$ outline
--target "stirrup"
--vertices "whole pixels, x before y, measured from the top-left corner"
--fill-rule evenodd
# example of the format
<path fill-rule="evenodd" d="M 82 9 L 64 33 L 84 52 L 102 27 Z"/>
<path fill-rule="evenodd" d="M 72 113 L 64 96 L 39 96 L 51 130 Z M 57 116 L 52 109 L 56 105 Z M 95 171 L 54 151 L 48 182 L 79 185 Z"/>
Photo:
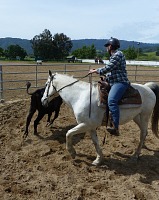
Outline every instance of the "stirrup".
<path fill-rule="evenodd" d="M 120 134 L 118 129 L 111 127 L 107 127 L 107 131 L 112 135 L 119 136 Z"/>

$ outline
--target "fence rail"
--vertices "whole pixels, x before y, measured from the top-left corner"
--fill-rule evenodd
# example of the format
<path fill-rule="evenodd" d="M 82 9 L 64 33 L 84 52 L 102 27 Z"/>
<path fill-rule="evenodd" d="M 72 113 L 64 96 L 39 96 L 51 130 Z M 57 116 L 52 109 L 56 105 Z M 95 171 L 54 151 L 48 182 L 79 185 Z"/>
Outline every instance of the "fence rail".
<path fill-rule="evenodd" d="M 0 65 L 0 101 L 4 99 L 6 100 L 19 98 L 23 98 L 26 94 L 26 82 L 29 81 L 33 84 L 31 88 L 39 88 L 44 86 L 47 78 L 48 76 L 48 70 L 52 70 L 52 72 L 65 73 L 72 75 L 77 78 L 84 77 L 88 72 L 90 68 L 96 68 L 104 66 L 102 65 L 97 65 L 92 63 L 90 64 L 86 64 L 82 63 L 78 64 L 72 63 L 74 64 L 45 64 L 43 63 L 42 65 L 34 64 L 12 65 L 10 64 Z M 150 66 L 134 65 L 128 65 L 127 68 L 129 80 L 132 82 L 143 83 L 152 81 L 155 82 L 159 82 L 159 67 Z M 93 81 L 97 81 L 99 80 L 99 76 L 93 74 Z M 88 77 L 83 80 L 89 82 L 89 77 Z"/>

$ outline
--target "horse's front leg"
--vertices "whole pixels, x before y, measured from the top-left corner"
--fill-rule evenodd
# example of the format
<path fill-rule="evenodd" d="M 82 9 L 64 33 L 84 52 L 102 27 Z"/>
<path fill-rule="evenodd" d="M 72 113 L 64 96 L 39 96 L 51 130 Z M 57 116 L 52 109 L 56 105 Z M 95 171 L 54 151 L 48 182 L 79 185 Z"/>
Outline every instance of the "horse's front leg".
<path fill-rule="evenodd" d="M 95 165 L 100 165 L 102 163 L 103 159 L 103 154 L 101 148 L 100 148 L 98 139 L 96 130 L 91 130 L 90 132 L 93 143 L 95 147 L 97 153 L 97 157 L 96 158 L 93 162 L 92 164 Z"/>
<path fill-rule="evenodd" d="M 68 131 L 66 135 L 66 148 L 70 154 L 73 159 L 75 158 L 76 154 L 76 152 L 73 146 L 72 141 L 72 136 L 80 133 L 86 132 L 87 128 L 87 127 L 84 123 L 80 123 L 82 124 L 79 124 L 73 128 Z"/>

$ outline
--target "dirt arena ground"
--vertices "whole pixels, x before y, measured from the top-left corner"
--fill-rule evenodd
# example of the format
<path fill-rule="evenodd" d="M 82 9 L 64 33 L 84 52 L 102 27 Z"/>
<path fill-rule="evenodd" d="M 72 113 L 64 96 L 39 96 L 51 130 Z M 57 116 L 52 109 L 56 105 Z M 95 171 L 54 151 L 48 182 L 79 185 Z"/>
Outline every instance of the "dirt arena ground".
<path fill-rule="evenodd" d="M 0 195 L 0 199 L 5 200 L 96 200 L 151 200 L 159 200 L 159 140 L 152 133 L 149 126 L 149 130 L 145 144 L 147 148 L 143 148 L 139 161 L 136 163 L 131 161 L 130 159 L 139 141 L 139 128 L 132 122 L 128 123 L 120 127 L 121 136 L 117 137 L 106 134 L 106 142 L 103 146 L 102 142 L 106 132 L 105 127 L 99 127 L 98 132 L 99 141 L 102 148 L 105 159 L 103 165 L 97 167 L 90 165 L 95 158 L 96 153 L 90 137 L 88 133 L 81 134 L 73 138 L 73 142 L 78 156 L 73 160 L 69 155 L 65 147 L 66 141 L 65 136 L 67 131 L 76 124 L 74 116 L 71 109 L 63 102 L 59 116 L 51 127 L 46 127 L 46 115 L 38 126 L 38 136 L 33 135 L 33 124 L 36 114 L 32 120 L 29 130 L 29 135 L 25 142 L 22 143 L 22 137 L 24 132 L 26 117 L 28 113 L 31 98 L 27 98 L 8 101 L 0 105 Z"/>

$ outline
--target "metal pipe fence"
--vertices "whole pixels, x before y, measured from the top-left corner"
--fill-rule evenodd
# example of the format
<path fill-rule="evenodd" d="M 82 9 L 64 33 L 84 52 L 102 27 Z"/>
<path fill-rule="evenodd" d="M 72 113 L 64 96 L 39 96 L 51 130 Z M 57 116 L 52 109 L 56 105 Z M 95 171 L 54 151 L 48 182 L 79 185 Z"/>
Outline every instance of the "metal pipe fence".
<path fill-rule="evenodd" d="M 86 64 L 82 63 L 78 64 L 72 63 L 74 64 L 45 64 L 43 63 L 42 65 L 34 64 L 9 65 L 5 64 L 6 65 L 0 65 L 0 101 L 20 98 L 25 98 L 26 94 L 26 81 L 30 81 L 32 84 L 31 88 L 39 88 L 44 87 L 46 81 L 48 76 L 48 71 L 50 70 L 54 73 L 56 72 L 61 73 L 65 73 L 71 75 L 72 75 L 76 78 L 80 78 L 85 76 L 89 71 L 90 68 L 96 68 L 104 66 L 90 63 L 92 64 Z M 132 82 L 143 83 L 152 81 L 155 82 L 159 82 L 159 67 L 150 66 L 134 65 L 127 65 L 127 69 L 129 80 Z M 93 74 L 93 81 L 97 82 L 99 80 L 99 76 Z M 89 77 L 88 77 L 83 80 L 89 82 Z"/>

